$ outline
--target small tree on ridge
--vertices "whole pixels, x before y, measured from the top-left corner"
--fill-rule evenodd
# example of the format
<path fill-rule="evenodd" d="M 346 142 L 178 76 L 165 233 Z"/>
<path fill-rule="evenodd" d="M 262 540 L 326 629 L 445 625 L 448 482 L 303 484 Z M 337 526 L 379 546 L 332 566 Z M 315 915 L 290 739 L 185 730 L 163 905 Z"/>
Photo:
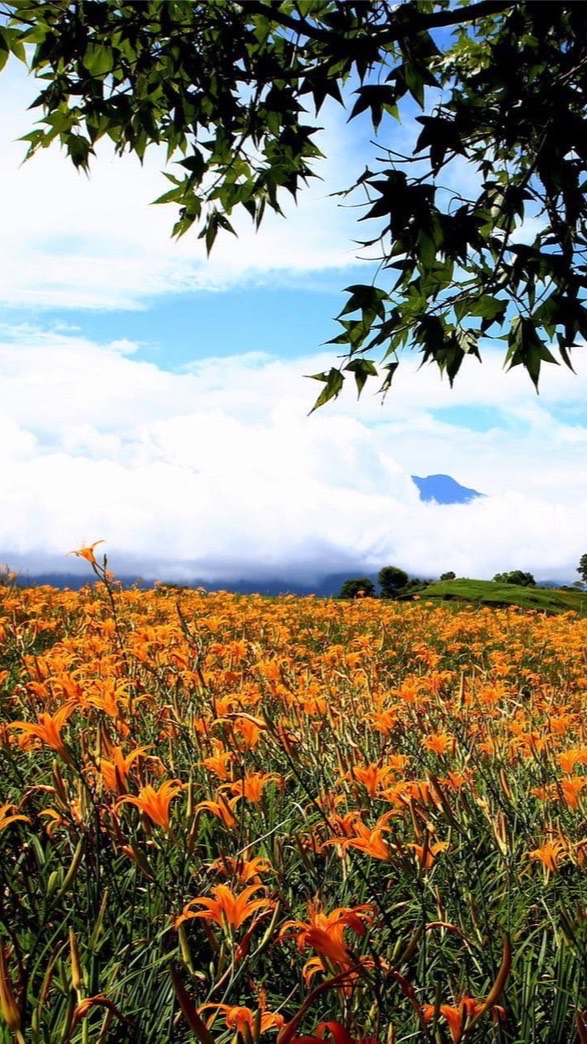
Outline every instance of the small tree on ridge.
<path fill-rule="evenodd" d="M 395 598 L 400 591 L 404 588 L 408 582 L 408 574 L 403 570 L 397 567 L 389 565 L 382 568 L 378 574 L 378 582 L 381 587 L 381 598 Z"/>

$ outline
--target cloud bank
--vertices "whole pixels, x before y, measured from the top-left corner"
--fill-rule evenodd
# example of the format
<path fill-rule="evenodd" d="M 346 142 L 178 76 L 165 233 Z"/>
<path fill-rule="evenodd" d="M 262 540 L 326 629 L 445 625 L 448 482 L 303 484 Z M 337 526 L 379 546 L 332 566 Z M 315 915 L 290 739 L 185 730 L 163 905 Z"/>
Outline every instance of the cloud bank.
<path fill-rule="evenodd" d="M 220 290 L 237 285 L 298 284 L 302 278 L 355 265 L 356 210 L 340 207 L 328 196 L 361 171 L 361 159 L 345 124 L 346 114 L 334 104 L 328 108 L 327 127 L 316 139 L 328 158 L 317 165 L 318 176 L 300 196 L 298 206 L 284 198 L 285 220 L 269 212 L 258 235 L 249 220 L 237 219 L 238 241 L 228 234 L 220 236 L 209 260 L 202 242 L 193 234 L 173 242 L 170 237 L 178 207 L 149 205 L 170 187 L 160 171 L 166 165 L 164 149 L 149 148 L 143 166 L 135 156 L 116 157 L 109 143 L 98 143 L 89 178 L 78 172 L 56 146 L 41 152 L 23 166 L 26 146 L 19 138 L 33 127 L 37 114 L 26 110 L 40 89 L 15 62 L 2 75 L 2 89 L 11 103 L 0 108 L 0 194 L 5 203 L 0 231 L 0 260 L 3 276 L 0 286 L 0 303 L 9 308 L 130 309 L 142 307 L 147 300 L 165 294 L 204 290 Z"/>
<path fill-rule="evenodd" d="M 0 394 L 5 407 L 0 424 L 0 561 L 31 570 L 82 571 L 88 567 L 65 553 L 103 537 L 113 570 L 152 577 L 222 579 L 287 576 L 310 581 L 332 572 L 397 564 L 425 578 L 451 568 L 459 575 L 490 577 L 497 571 L 520 567 L 540 577 L 574 578 L 577 561 L 587 547 L 586 399 L 587 366 L 576 377 L 553 366 L 545 376 L 543 396 L 538 400 L 523 373 L 502 374 L 498 357 L 490 353 L 482 367 L 469 365 L 451 393 L 433 369 L 416 372 L 415 361 L 406 357 L 385 406 L 368 391 L 358 405 L 350 393 L 308 418 L 317 385 L 301 377 L 331 364 L 331 356 L 283 361 L 260 354 L 200 360 L 181 372 L 170 372 L 135 357 L 130 342 L 93 343 L 75 333 L 16 327 L 0 332 Z M 443 506 L 421 502 L 410 475 L 444 472 L 488 495 L 467 505 Z M 464 426 L 461 409 L 486 416 L 484 431 Z"/>

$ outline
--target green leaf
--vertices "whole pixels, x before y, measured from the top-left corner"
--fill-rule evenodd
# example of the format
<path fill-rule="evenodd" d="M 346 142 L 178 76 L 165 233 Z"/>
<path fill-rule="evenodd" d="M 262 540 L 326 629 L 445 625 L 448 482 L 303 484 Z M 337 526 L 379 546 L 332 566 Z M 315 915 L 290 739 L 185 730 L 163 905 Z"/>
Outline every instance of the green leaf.
<path fill-rule="evenodd" d="M 504 301 L 489 295 L 484 295 L 472 302 L 467 311 L 470 316 L 479 317 L 486 319 L 493 320 L 498 316 L 503 316 L 508 303 Z"/>
<path fill-rule="evenodd" d="M 538 335 L 534 321 L 529 318 L 516 316 L 512 324 L 508 340 L 508 350 L 506 356 L 506 364 L 509 363 L 509 370 L 520 364 L 526 369 L 538 393 L 539 378 L 542 362 L 558 365 L 557 361 Z"/>
<path fill-rule="evenodd" d="M 10 48 L 5 36 L 5 30 L 0 26 L 0 72 L 4 67 L 8 59 L 10 52 Z"/>
<path fill-rule="evenodd" d="M 66 145 L 67 151 L 75 167 L 79 169 L 87 170 L 89 155 L 94 153 L 90 141 L 83 136 L 78 134 L 69 134 L 66 138 Z"/>
<path fill-rule="evenodd" d="M 385 396 L 391 387 L 393 379 L 399 365 L 398 361 L 391 362 L 393 363 L 386 364 L 381 368 L 387 371 L 387 373 L 379 392 Z"/>
<path fill-rule="evenodd" d="M 348 123 L 361 113 L 370 108 L 372 122 L 375 132 L 379 128 L 384 112 L 390 113 L 395 119 L 399 119 L 399 114 L 397 106 L 397 90 L 388 83 L 382 84 L 366 85 L 359 88 L 354 92 L 358 97 L 348 119 Z"/>
<path fill-rule="evenodd" d="M 343 386 L 344 381 L 344 377 L 340 370 L 333 367 L 330 371 L 312 375 L 306 375 L 311 379 L 317 380 L 325 383 L 325 387 L 318 397 L 311 410 L 310 414 L 333 398 L 337 398 Z"/>
<path fill-rule="evenodd" d="M 344 367 L 345 371 L 349 371 L 353 373 L 355 378 L 359 398 L 369 376 L 377 376 L 378 372 L 376 367 L 372 360 L 364 359 L 358 360 L 352 360 Z"/>
<path fill-rule="evenodd" d="M 101 77 L 111 72 L 115 63 L 113 51 L 103 43 L 99 45 L 90 43 L 85 52 L 82 60 L 84 66 L 92 76 Z"/>
<path fill-rule="evenodd" d="M 384 303 L 388 297 L 387 292 L 373 285 L 361 284 L 355 284 L 345 288 L 343 292 L 351 295 L 349 300 L 337 317 L 339 318 L 356 311 L 361 311 L 366 315 L 383 319 L 385 315 L 385 307 Z"/>

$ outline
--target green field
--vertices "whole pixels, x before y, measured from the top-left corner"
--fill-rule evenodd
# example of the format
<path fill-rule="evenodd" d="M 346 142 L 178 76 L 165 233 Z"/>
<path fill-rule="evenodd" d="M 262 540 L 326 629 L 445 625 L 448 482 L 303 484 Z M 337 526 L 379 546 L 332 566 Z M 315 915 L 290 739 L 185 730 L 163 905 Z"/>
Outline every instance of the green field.
<path fill-rule="evenodd" d="M 467 602 L 477 605 L 500 607 L 515 605 L 524 608 L 551 613 L 576 612 L 583 616 L 587 608 L 587 593 L 583 591 L 520 586 L 473 579 L 456 579 L 432 584 L 420 592 L 420 598 L 430 600 Z"/>

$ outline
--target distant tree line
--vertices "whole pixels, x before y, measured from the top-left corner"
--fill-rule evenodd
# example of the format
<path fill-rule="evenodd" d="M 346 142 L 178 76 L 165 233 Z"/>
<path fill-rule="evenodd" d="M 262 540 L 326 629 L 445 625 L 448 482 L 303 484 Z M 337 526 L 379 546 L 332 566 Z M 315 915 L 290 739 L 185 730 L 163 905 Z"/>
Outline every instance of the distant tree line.
<path fill-rule="evenodd" d="M 390 565 L 382 568 L 378 573 L 377 580 L 380 590 L 379 597 L 386 599 L 393 599 L 414 593 L 426 587 L 430 581 L 425 581 L 415 578 L 409 578 L 408 573 L 396 566 Z M 351 578 L 344 582 L 341 588 L 339 597 L 344 599 L 369 598 L 378 597 L 374 582 L 368 577 Z"/>
<path fill-rule="evenodd" d="M 382 568 L 378 574 L 379 596 L 372 578 L 366 576 L 349 579 L 344 582 L 340 590 L 339 597 L 343 599 L 367 598 L 380 597 L 384 599 L 392 599 L 401 598 L 426 588 L 433 581 L 426 581 L 416 578 L 409 578 L 407 572 L 396 566 L 390 565 Z M 536 581 L 532 573 L 517 569 L 494 574 L 493 582 L 497 583 L 527 587 L 536 587 Z M 587 584 L 587 552 L 581 556 L 577 570 L 581 578 L 576 585 Z M 440 574 L 440 581 L 451 581 L 457 579 L 456 575 L 452 570 Z"/>
<path fill-rule="evenodd" d="M 536 582 L 532 573 L 521 571 L 520 569 L 496 574 L 493 578 L 494 582 L 513 585 L 530 587 L 536 586 Z"/>

